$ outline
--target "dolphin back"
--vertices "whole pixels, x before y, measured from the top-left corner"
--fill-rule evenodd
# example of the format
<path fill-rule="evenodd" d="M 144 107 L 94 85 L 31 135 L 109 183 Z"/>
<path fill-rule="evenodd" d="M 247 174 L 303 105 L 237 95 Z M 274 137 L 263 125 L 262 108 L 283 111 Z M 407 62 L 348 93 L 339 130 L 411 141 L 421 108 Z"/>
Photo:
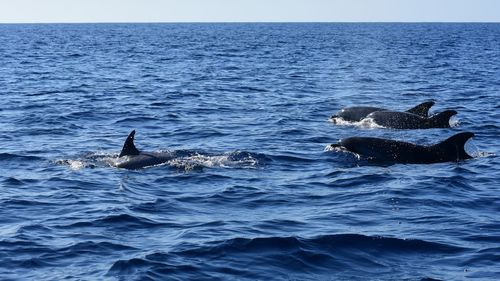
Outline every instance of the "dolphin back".
<path fill-rule="evenodd" d="M 433 146 L 433 150 L 434 149 L 439 152 L 440 155 L 445 158 L 446 161 L 456 161 L 474 158 L 466 152 L 464 147 L 466 142 L 471 138 L 474 137 L 474 133 L 468 132 L 463 132 L 454 135 L 443 141 Z"/>
<path fill-rule="evenodd" d="M 432 101 L 428 101 L 420 104 L 406 111 L 409 113 L 410 113 L 421 116 L 422 117 L 428 117 L 428 113 L 430 109 L 430 108 L 436 103 Z"/>
<path fill-rule="evenodd" d="M 364 106 L 357 106 L 353 107 L 348 107 L 341 110 L 335 115 L 331 116 L 331 118 L 337 118 L 337 117 L 341 118 L 346 121 L 354 122 L 358 122 L 364 118 L 372 112 L 385 110 L 386 109 L 376 107 Z"/>
<path fill-rule="evenodd" d="M 372 160 L 393 162 L 411 164 L 428 164 L 442 162 L 449 162 L 474 158 L 465 152 L 464 146 L 468 139 L 475 135 L 469 132 L 463 132 L 455 135 L 437 144 L 430 146 L 424 146 L 395 140 L 365 137 L 353 137 L 341 140 L 338 144 L 332 145 L 332 147 L 339 147 Z"/>
<path fill-rule="evenodd" d="M 387 128 L 402 129 L 418 129 L 427 128 L 428 119 L 411 113 L 406 112 L 388 111 L 379 111 L 371 113 L 366 118 L 371 118 L 375 123 L 379 125 Z"/>
<path fill-rule="evenodd" d="M 125 161 L 117 163 L 116 167 L 120 168 L 131 169 L 140 169 L 146 167 L 162 164 L 167 162 L 174 158 L 173 154 L 169 152 L 150 152 L 148 153 L 142 153 L 125 159 Z"/>
<path fill-rule="evenodd" d="M 403 163 L 419 163 L 424 160 L 416 159 L 426 153 L 424 147 L 405 142 L 387 139 L 368 137 L 351 137 L 340 141 L 340 143 L 332 147 L 342 147 L 349 151 L 372 160 L 381 161 L 391 161 Z"/>

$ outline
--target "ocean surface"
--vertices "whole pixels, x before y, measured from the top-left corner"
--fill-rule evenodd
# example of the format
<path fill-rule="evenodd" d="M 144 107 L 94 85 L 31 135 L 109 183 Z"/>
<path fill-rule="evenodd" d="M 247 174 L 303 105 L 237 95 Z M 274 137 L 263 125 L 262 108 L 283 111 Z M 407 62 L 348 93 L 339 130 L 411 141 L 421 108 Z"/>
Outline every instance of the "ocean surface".
<path fill-rule="evenodd" d="M 68 24 L 0 25 L 0 280 L 500 280 L 500 24 L 455 24 Z M 357 159 L 354 155 L 330 150 L 327 146 L 349 136 L 374 136 L 431 145 L 465 130 L 476 134 L 466 147 L 476 158 L 466 161 L 424 165 L 382 164 Z M 436 102 L 432 114 L 450 108 L 459 111 L 450 129 L 400 130 L 329 122 L 329 117 L 344 106 L 369 105 L 404 111 L 429 99 Z M 136 129 L 135 143 L 141 151 L 171 151 L 177 156 L 165 164 L 136 170 L 119 169 L 113 166 L 129 132 Z"/>

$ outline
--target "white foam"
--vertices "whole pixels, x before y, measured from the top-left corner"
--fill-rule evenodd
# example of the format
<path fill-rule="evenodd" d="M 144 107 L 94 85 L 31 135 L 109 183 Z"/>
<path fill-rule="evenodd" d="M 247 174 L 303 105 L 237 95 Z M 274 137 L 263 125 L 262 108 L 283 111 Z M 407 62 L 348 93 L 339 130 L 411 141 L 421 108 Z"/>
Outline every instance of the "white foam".
<path fill-rule="evenodd" d="M 346 126 L 350 126 L 354 125 L 355 122 L 353 122 L 347 121 L 340 117 L 332 117 L 328 119 L 331 122 L 337 125 Z"/>
<path fill-rule="evenodd" d="M 113 167 L 117 167 L 121 164 L 129 160 L 129 156 L 124 156 L 126 157 L 112 157 L 104 158 L 103 161 L 104 163 L 108 164 L 108 165 Z"/>
<path fill-rule="evenodd" d="M 331 151 L 336 152 L 340 152 L 345 151 L 342 148 L 342 147 L 331 145 L 333 144 L 331 144 L 327 145 L 324 149 L 324 151 L 330 152 Z"/>
<path fill-rule="evenodd" d="M 331 152 L 335 152 L 348 153 L 353 155 L 359 160 L 361 159 L 361 155 L 358 154 L 347 150 L 343 147 L 339 146 L 337 146 L 330 144 L 331 145 L 327 145 L 324 149 L 324 151 Z"/>
<path fill-rule="evenodd" d="M 91 168 L 109 166 L 115 166 L 126 159 L 119 159 L 116 154 L 107 153 L 99 152 L 91 152 L 93 153 L 86 154 L 76 159 L 59 159 L 54 162 L 59 165 L 64 165 L 68 166 L 71 170 L 79 170 L 83 168 Z"/>
<path fill-rule="evenodd" d="M 457 127 L 459 125 L 460 121 L 456 116 L 452 116 L 449 120 L 449 123 L 450 127 Z"/>
<path fill-rule="evenodd" d="M 472 140 L 468 140 L 470 141 L 467 141 L 464 147 L 464 149 L 466 152 L 466 153 L 475 158 L 482 158 L 487 157 L 496 156 L 495 154 L 490 152 L 480 151 L 479 149 Z"/>
<path fill-rule="evenodd" d="M 374 122 L 375 121 L 371 118 L 365 118 L 357 122 L 347 121 L 340 117 L 332 117 L 334 118 L 329 118 L 329 121 L 337 125 L 346 126 L 354 126 L 371 129 L 379 128 L 383 128 L 385 127 L 381 126 Z"/>
<path fill-rule="evenodd" d="M 358 122 L 360 127 L 372 129 L 379 128 L 386 128 L 382 126 L 377 124 L 373 119 L 374 118 L 365 118 Z"/>
<path fill-rule="evenodd" d="M 250 155 L 241 159 L 234 160 L 231 153 L 220 155 L 208 155 L 197 153 L 193 155 L 185 157 L 175 158 L 169 161 L 168 160 L 168 164 L 174 167 L 183 168 L 186 170 L 190 170 L 194 169 L 198 167 L 208 167 L 206 168 L 219 167 L 227 168 L 238 167 L 251 168 L 258 165 L 258 160 Z"/>
<path fill-rule="evenodd" d="M 59 159 L 55 161 L 56 164 L 61 165 L 66 165 L 70 167 L 70 169 L 75 170 L 79 170 L 85 167 L 85 163 L 84 162 L 80 160 L 63 159 Z"/>

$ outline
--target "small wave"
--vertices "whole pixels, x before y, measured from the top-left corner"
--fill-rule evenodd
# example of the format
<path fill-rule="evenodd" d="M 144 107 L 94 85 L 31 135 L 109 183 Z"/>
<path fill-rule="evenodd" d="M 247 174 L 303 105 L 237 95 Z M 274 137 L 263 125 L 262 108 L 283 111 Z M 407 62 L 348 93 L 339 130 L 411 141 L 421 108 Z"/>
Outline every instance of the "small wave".
<path fill-rule="evenodd" d="M 21 207 L 28 206 L 48 206 L 52 204 L 45 202 L 33 200 L 17 199 L 4 199 L 6 200 L 1 200 L 0 202 L 3 206 L 7 206 L 11 208 Z"/>
<path fill-rule="evenodd" d="M 34 183 L 38 181 L 37 179 L 19 179 L 15 177 L 6 177 L 3 181 L 5 184 L 15 186 L 19 186 L 25 184 L 30 184 Z"/>
<path fill-rule="evenodd" d="M 2 242 L 0 242 L 0 247 L 6 246 L 16 250 L 18 256 L 14 259 L 2 259 L 3 266 L 7 265 L 9 266 L 25 268 L 33 268 L 52 267 L 64 265 L 69 259 L 79 255 L 89 255 L 108 256 L 110 252 L 134 250 L 135 248 L 125 245 L 103 241 L 97 242 L 91 241 L 81 242 L 68 246 L 59 248 L 38 244 L 19 241 L 14 241 L 6 245 Z"/>
<path fill-rule="evenodd" d="M 23 185 L 24 183 L 23 181 L 18 179 L 14 177 L 9 177 L 5 179 L 4 178 L 3 182 L 8 185 L 12 185 L 16 186 Z"/>
<path fill-rule="evenodd" d="M 147 258 L 134 258 L 126 260 L 120 260 L 114 263 L 107 273 L 108 276 L 129 278 L 130 276 L 134 276 L 134 279 L 142 279 L 137 277 L 142 275 L 144 280 L 152 280 L 151 278 L 147 278 L 148 274 L 148 271 L 153 272 L 157 279 L 175 276 L 184 277 L 178 280 L 204 280 L 210 278 L 211 276 L 195 266 L 186 264 L 159 262 L 154 261 Z"/>
<path fill-rule="evenodd" d="M 140 123 L 144 122 L 155 121 L 159 119 L 152 117 L 146 117 L 142 116 L 140 117 L 131 117 L 123 118 L 119 120 L 116 121 L 115 124 L 126 123 L 135 123 L 140 122 Z"/>
<path fill-rule="evenodd" d="M 66 57 L 69 58 L 77 58 L 85 56 L 85 54 L 81 53 L 70 53 L 72 54 L 67 54 Z"/>
<path fill-rule="evenodd" d="M 181 252 L 177 254 L 188 256 L 205 255 L 203 254 L 216 255 L 223 252 L 228 254 L 244 252 L 247 253 L 261 253 L 265 251 L 286 251 L 307 249 L 311 251 L 322 252 L 327 252 L 334 255 L 337 251 L 346 250 L 350 251 L 357 250 L 362 252 L 373 253 L 398 254 L 402 253 L 407 254 L 413 254 L 424 253 L 440 255 L 443 254 L 455 254 L 467 250 L 466 248 L 434 242 L 416 239 L 403 239 L 391 237 L 375 236 L 369 236 L 358 234 L 337 234 L 333 235 L 325 235 L 312 238 L 288 237 L 269 237 L 247 238 L 236 238 L 224 241 L 212 242 L 211 245 Z"/>
<path fill-rule="evenodd" d="M 236 187 L 227 188 L 206 198 L 205 197 L 205 201 L 213 203 L 218 205 L 221 204 L 232 204 L 243 205 L 252 204 L 261 199 L 266 196 L 265 192 L 259 189 L 245 186 L 234 186 Z M 190 197 L 180 199 L 184 202 L 200 202 L 200 197 Z"/>
<path fill-rule="evenodd" d="M 151 202 L 144 202 L 132 205 L 133 206 L 128 207 L 131 211 L 135 212 L 156 213 L 173 213 L 178 212 L 180 208 L 174 201 L 161 198 L 158 198 Z"/>
<path fill-rule="evenodd" d="M 268 90 L 264 88 L 260 88 L 249 86 L 241 86 L 236 89 L 236 90 L 240 92 L 249 93 L 256 93 L 254 92 L 260 93 L 264 93 L 268 91 Z"/>
<path fill-rule="evenodd" d="M 355 186 L 357 186 L 368 183 L 375 185 L 376 184 L 381 184 L 385 182 L 389 181 L 393 179 L 392 177 L 384 174 L 369 174 L 365 175 L 361 175 L 356 177 L 344 178 L 340 178 L 335 180 L 330 184 L 336 187 L 343 187 L 347 188 Z"/>
<path fill-rule="evenodd" d="M 346 272 L 346 268 L 363 268 L 363 272 L 356 271 L 356 275 L 366 276 L 371 272 L 378 272 L 391 269 L 391 263 L 400 263 L 399 259 L 391 260 L 391 256 L 418 256 L 424 253 L 428 258 L 434 255 L 436 261 L 448 255 L 460 253 L 466 249 L 451 245 L 415 239 L 405 239 L 355 234 L 322 235 L 314 238 L 284 237 L 233 238 L 227 240 L 210 242 L 201 246 L 194 245 L 188 246 L 184 245 L 182 249 L 169 252 L 155 252 L 140 258 L 136 257 L 129 259 L 116 261 L 108 271 L 108 275 L 117 276 L 127 276 L 131 273 L 158 274 L 164 278 L 175 278 L 184 279 L 188 278 L 187 274 L 195 274 L 199 277 L 200 273 L 209 278 L 229 274 L 234 278 L 267 279 L 271 276 L 275 278 L 293 275 L 297 277 L 305 273 L 313 273 L 320 279 L 331 276 L 333 271 L 352 276 L 353 272 Z M 184 270 L 188 267 L 189 271 Z"/>
<path fill-rule="evenodd" d="M 282 154 L 284 155 L 273 155 L 269 157 L 274 161 L 281 162 L 299 163 L 304 162 L 313 162 L 317 161 L 316 159 L 308 158 L 301 156 L 290 155 L 286 155 Z"/>
<path fill-rule="evenodd" d="M 60 226 L 63 228 L 69 228 L 92 227 L 110 227 L 128 229 L 146 228 L 150 228 L 165 225 L 165 223 L 159 222 L 149 219 L 137 216 L 126 214 L 116 214 L 114 215 L 108 215 L 108 216 L 92 220 L 76 222 L 72 224 L 65 226 Z"/>
<path fill-rule="evenodd" d="M 0 153 L 0 161 L 9 161 L 13 160 L 20 161 L 32 161 L 39 160 L 43 159 L 43 158 L 35 156 L 26 155 L 22 155 L 7 153 Z"/>
<path fill-rule="evenodd" d="M 151 107 L 166 107 L 173 106 L 173 104 L 172 102 L 160 101 L 155 101 L 150 104 Z M 178 113 L 168 113 L 168 115 L 174 116 L 178 116 Z"/>
<path fill-rule="evenodd" d="M 91 117 L 95 115 L 95 112 L 91 110 L 79 110 L 81 111 L 77 111 L 71 112 L 61 116 L 61 118 L 64 118 L 64 120 L 80 120 L 83 118 L 87 118 Z"/>
<path fill-rule="evenodd" d="M 103 253 L 111 251 L 115 251 L 132 250 L 136 248 L 130 246 L 121 244 L 113 243 L 105 241 L 96 242 L 92 241 L 86 241 L 84 242 L 80 242 L 57 250 L 57 252 L 65 252 L 69 254 L 82 253 Z"/>
<path fill-rule="evenodd" d="M 18 268 L 33 269 L 37 268 L 37 269 L 45 267 L 50 267 L 55 265 L 51 263 L 44 259 L 37 257 L 31 257 L 31 258 L 12 259 L 8 259 L 3 261 L 3 267 L 12 268 Z M 8 279 L 8 278 L 4 280 L 18 280 L 18 278 L 14 279 Z"/>

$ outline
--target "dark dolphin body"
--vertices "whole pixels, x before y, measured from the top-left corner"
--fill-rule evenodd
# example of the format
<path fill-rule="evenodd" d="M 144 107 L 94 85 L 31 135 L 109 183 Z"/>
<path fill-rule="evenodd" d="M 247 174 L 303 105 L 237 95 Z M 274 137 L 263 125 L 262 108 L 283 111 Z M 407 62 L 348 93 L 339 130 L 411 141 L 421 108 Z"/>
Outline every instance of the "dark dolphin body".
<path fill-rule="evenodd" d="M 173 158 L 172 154 L 168 152 L 141 152 L 136 148 L 134 144 L 134 140 L 135 130 L 133 130 L 127 138 L 125 142 L 122 150 L 119 157 L 128 157 L 123 161 L 118 163 L 116 166 L 120 168 L 133 169 L 137 169 L 145 167 L 150 166 L 161 164 L 167 162 Z"/>
<path fill-rule="evenodd" d="M 348 107 L 341 110 L 335 115 L 331 116 L 332 119 L 337 117 L 341 118 L 346 121 L 352 122 L 356 122 L 360 121 L 368 115 L 373 112 L 380 111 L 387 111 L 387 109 L 375 107 L 361 106 L 357 106 L 355 107 Z M 424 117 L 428 117 L 428 112 L 431 107 L 435 104 L 433 101 L 429 101 L 420 104 L 406 111 L 407 112 L 415 114 Z"/>
<path fill-rule="evenodd" d="M 450 124 L 449 122 L 451 117 L 458 113 L 454 110 L 447 110 L 440 113 L 434 115 L 428 118 L 422 117 L 415 114 L 405 112 L 385 111 L 380 111 L 374 112 L 369 114 L 366 118 L 370 118 L 378 125 L 389 128 L 402 129 L 417 129 L 440 128 L 449 128 Z"/>
<path fill-rule="evenodd" d="M 412 164 L 426 164 L 442 162 L 458 161 L 473 158 L 465 152 L 464 146 L 468 139 L 475 135 L 469 132 L 463 132 L 455 135 L 437 144 L 429 146 L 418 145 L 411 143 L 387 139 L 367 137 L 352 137 L 341 140 L 338 144 L 332 144 L 331 147 L 338 147 L 348 151 L 373 160 Z"/>

